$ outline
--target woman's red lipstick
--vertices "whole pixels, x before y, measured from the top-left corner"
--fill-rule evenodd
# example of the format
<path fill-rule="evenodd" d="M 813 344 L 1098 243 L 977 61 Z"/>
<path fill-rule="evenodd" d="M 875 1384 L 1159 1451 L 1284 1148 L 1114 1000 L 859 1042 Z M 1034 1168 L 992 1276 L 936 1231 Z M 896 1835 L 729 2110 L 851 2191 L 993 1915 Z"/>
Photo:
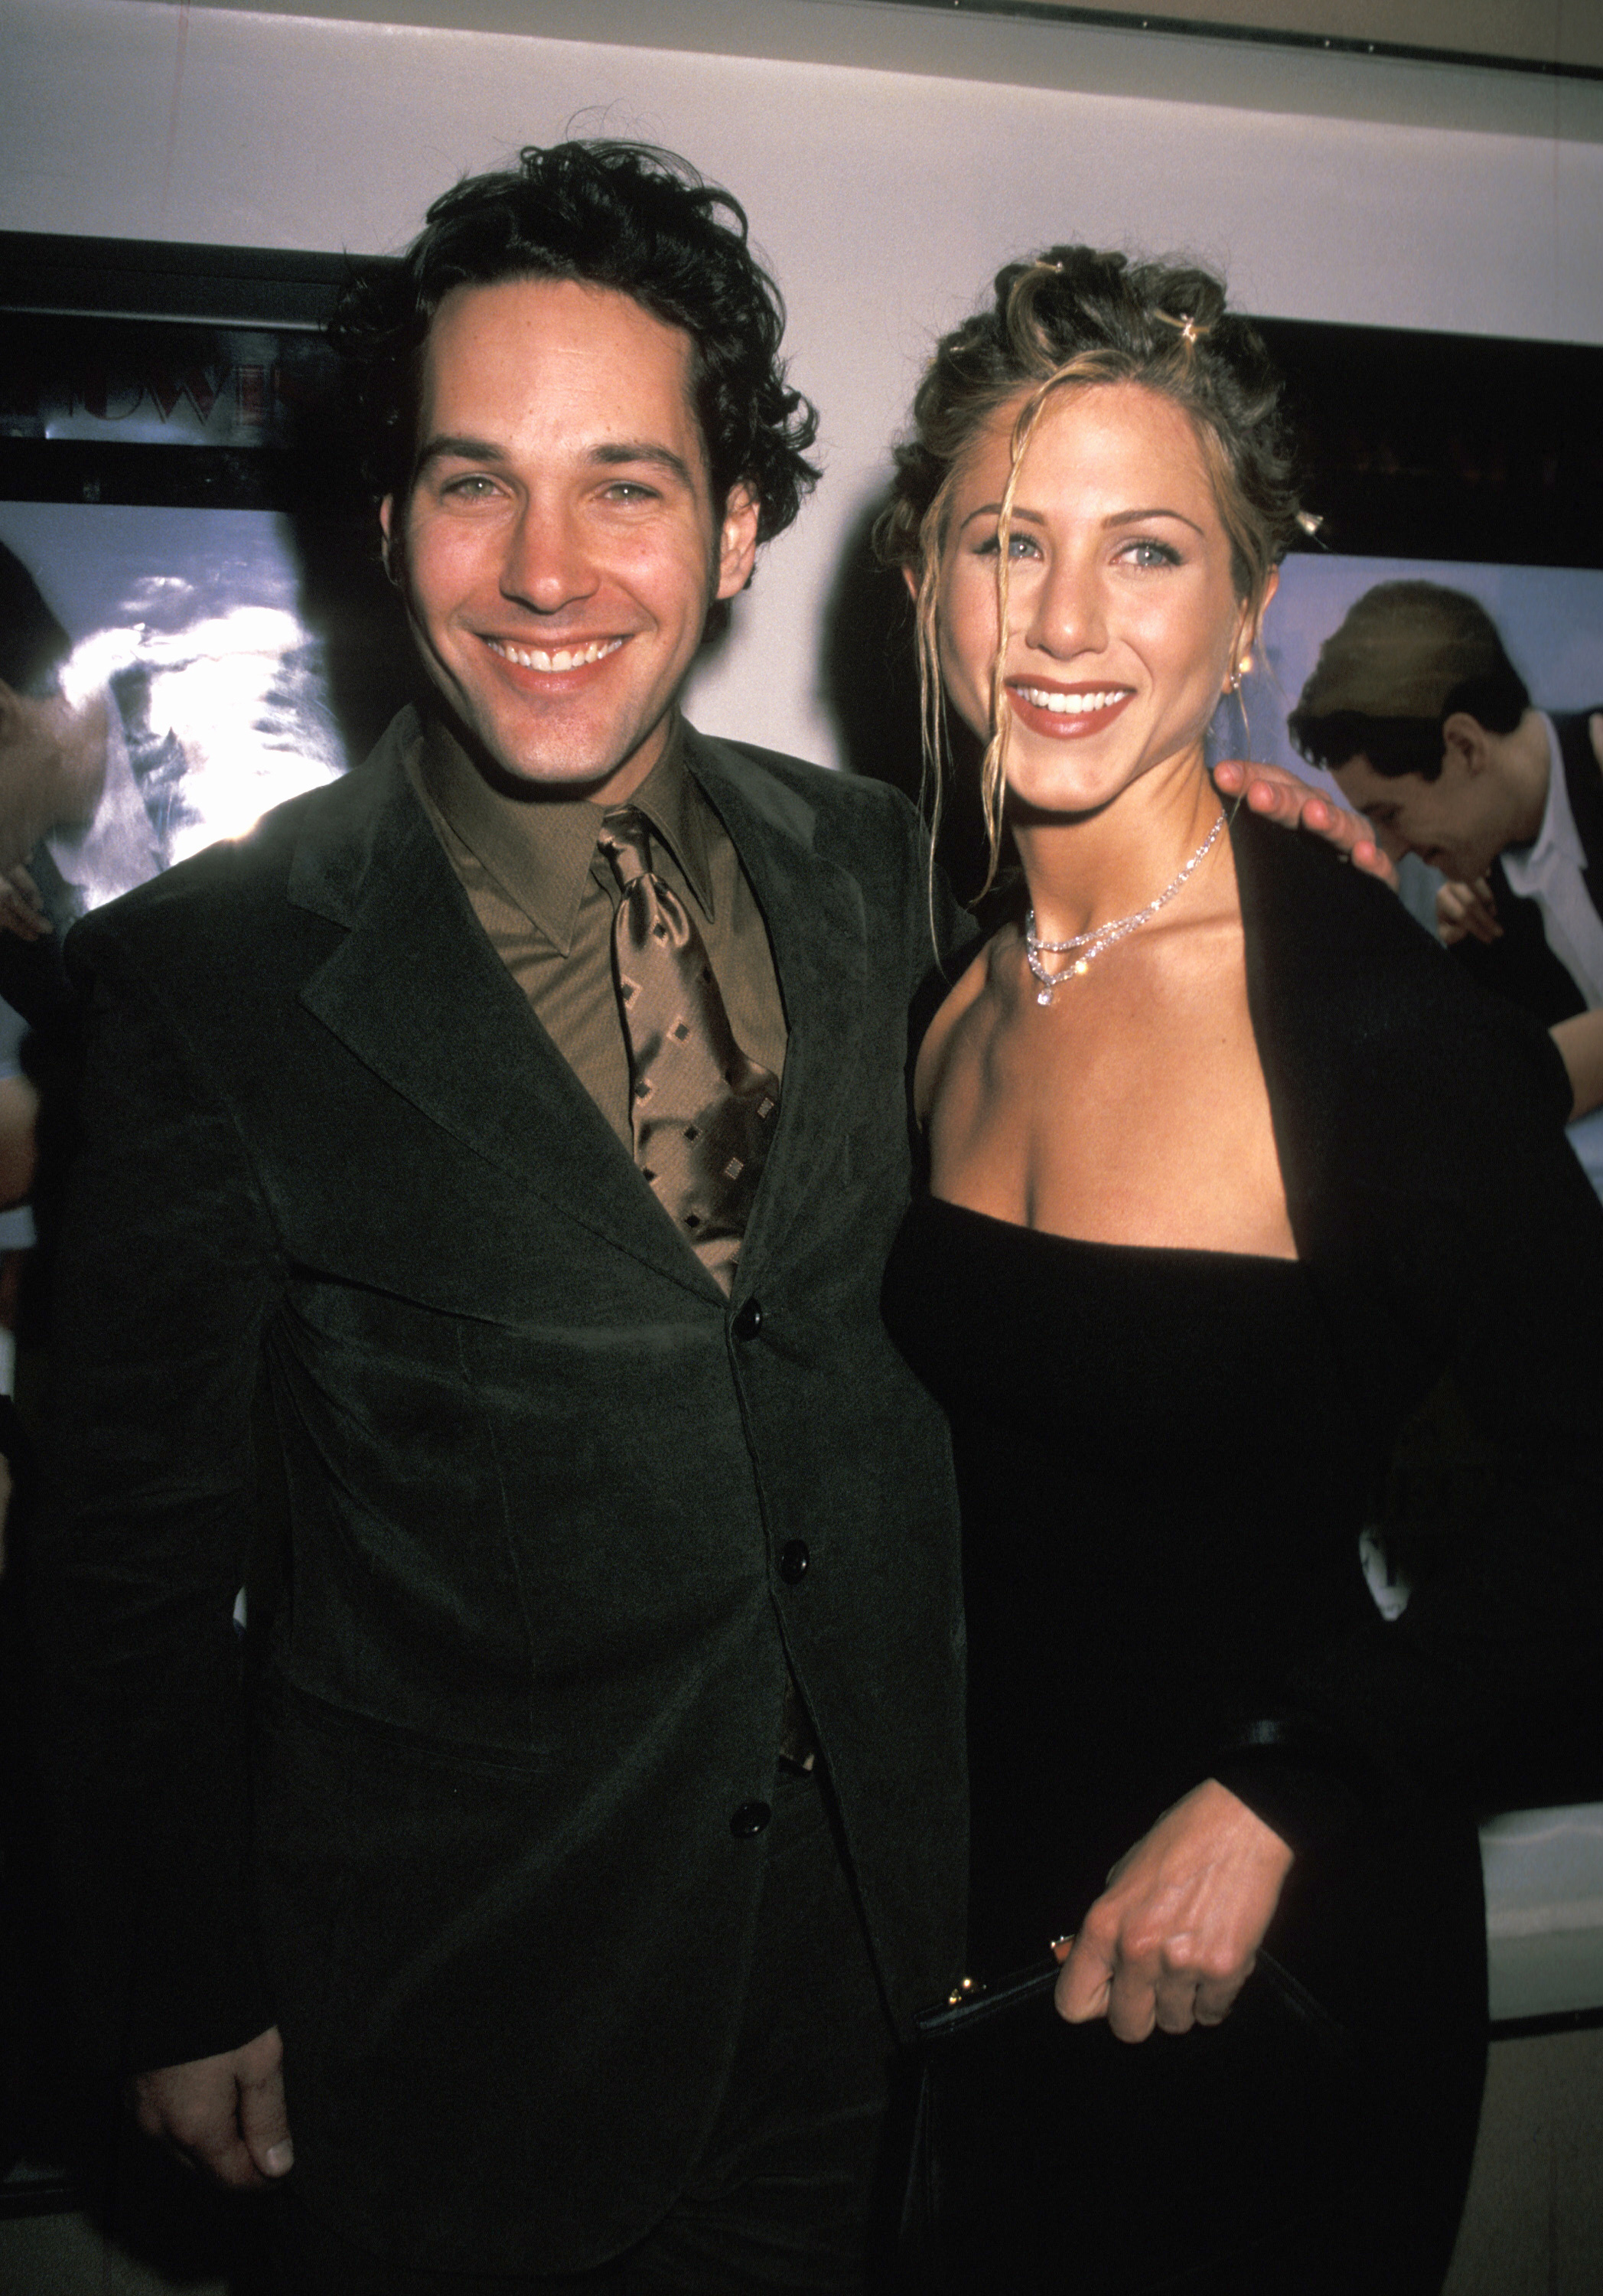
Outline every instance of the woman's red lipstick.
<path fill-rule="evenodd" d="M 1007 691 L 1015 716 L 1026 729 L 1057 740 L 1084 739 L 1103 730 L 1113 722 L 1133 696 L 1133 689 L 1093 682 L 1063 685 L 1056 682 L 1023 677 L 1007 680 Z"/>

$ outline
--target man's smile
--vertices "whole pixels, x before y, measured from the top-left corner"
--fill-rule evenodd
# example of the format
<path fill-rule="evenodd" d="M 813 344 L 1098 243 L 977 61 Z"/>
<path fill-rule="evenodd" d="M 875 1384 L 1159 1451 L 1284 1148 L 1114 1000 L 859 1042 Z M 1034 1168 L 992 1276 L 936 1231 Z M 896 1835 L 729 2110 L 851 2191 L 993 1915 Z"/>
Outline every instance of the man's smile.
<path fill-rule="evenodd" d="M 627 642 L 623 636 L 595 640 L 577 645 L 548 650 L 532 646 L 519 645 L 509 640 L 487 637 L 483 641 L 491 651 L 515 666 L 545 674 L 564 672 L 593 665 L 619 650 Z"/>

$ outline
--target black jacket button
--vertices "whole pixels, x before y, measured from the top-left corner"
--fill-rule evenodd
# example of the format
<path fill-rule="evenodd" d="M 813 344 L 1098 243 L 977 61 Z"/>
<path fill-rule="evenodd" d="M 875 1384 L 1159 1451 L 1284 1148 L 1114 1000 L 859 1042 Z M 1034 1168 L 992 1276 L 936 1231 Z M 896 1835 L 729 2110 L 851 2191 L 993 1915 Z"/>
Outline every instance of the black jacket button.
<path fill-rule="evenodd" d="M 738 1839 L 754 1837 L 762 1832 L 769 1823 L 772 1814 L 771 1807 L 759 1800 L 740 1804 L 731 1817 L 731 1832 Z"/>
<path fill-rule="evenodd" d="M 806 1541 L 792 1538 L 782 1548 L 779 1560 L 779 1573 L 789 1585 L 797 1585 L 806 1574 L 810 1562 L 809 1550 Z"/>
<path fill-rule="evenodd" d="M 734 1337 L 742 1341 L 749 1341 L 757 1337 L 762 1328 L 763 1316 L 760 1303 L 754 1298 L 747 1300 L 736 1312 L 732 1321 Z"/>

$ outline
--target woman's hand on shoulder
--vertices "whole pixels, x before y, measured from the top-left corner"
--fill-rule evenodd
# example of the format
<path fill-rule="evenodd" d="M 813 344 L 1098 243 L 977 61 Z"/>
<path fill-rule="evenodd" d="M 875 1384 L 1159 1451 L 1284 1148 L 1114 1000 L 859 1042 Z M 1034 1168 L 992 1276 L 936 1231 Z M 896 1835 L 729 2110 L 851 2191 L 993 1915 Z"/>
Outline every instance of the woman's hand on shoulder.
<path fill-rule="evenodd" d="M 1378 878 L 1395 890 L 1398 883 L 1397 871 L 1377 843 L 1369 822 L 1282 767 L 1222 759 L 1214 769 L 1215 783 L 1223 797 L 1244 798 L 1249 810 L 1288 828 L 1306 830 L 1324 839 L 1361 870 Z"/>
<path fill-rule="evenodd" d="M 1287 1843 L 1222 1784 L 1210 1778 L 1167 1811 L 1113 1870 L 1107 1890 L 1090 1910 L 1064 1964 L 1054 1995 L 1059 2013 L 1072 2023 L 1106 2016 L 1115 2035 L 1129 2043 L 1146 2039 L 1156 2027 L 1173 2034 L 1223 2021 L 1248 1978 L 1294 1857 Z"/>

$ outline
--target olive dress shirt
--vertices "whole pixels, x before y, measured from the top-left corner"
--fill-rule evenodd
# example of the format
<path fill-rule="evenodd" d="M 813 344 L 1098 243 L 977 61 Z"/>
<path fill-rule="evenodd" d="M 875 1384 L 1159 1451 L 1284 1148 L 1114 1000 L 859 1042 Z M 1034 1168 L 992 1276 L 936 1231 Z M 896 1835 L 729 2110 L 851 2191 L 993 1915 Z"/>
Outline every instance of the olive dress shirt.
<path fill-rule="evenodd" d="M 407 768 L 480 924 L 536 1014 L 631 1155 L 629 1055 L 613 975 L 612 927 L 621 895 L 613 870 L 597 843 L 606 808 L 585 799 L 494 787 L 446 727 L 434 720 L 413 747 Z M 682 721 L 675 718 L 664 754 L 629 801 L 650 823 L 655 870 L 684 903 L 702 934 L 736 1040 L 749 1057 L 782 1077 L 787 1027 L 766 928 L 728 832 L 685 766 Z"/>

